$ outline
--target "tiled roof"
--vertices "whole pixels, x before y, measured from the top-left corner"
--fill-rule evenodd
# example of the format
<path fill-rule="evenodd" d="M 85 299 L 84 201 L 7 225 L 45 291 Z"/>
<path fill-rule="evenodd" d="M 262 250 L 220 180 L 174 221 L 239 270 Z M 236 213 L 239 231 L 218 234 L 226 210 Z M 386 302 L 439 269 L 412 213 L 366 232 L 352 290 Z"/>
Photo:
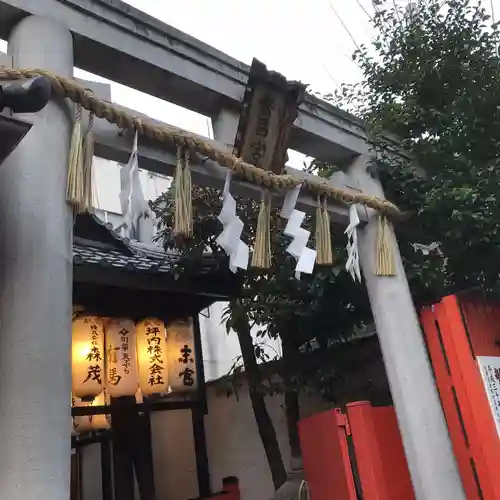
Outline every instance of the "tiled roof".
<path fill-rule="evenodd" d="M 165 251 L 162 247 L 152 244 L 146 244 L 120 237 L 104 224 L 87 214 L 78 218 L 74 228 L 73 251 L 74 284 L 73 295 L 75 302 L 96 314 L 117 316 L 133 314 L 137 317 L 152 315 L 161 317 L 166 313 L 165 304 L 168 296 L 169 307 L 179 314 L 190 314 L 204 309 L 216 300 L 226 300 L 240 292 L 241 278 L 231 272 L 227 265 L 217 261 L 210 255 L 203 256 L 201 262 L 178 269 L 179 253 Z"/>
<path fill-rule="evenodd" d="M 106 224 L 94 215 L 86 214 L 78 216 L 74 230 L 73 253 L 73 266 L 100 266 L 104 268 L 160 275 L 167 277 L 168 273 L 175 279 L 175 268 L 178 261 L 178 254 L 173 251 L 165 251 L 162 247 L 155 244 L 147 244 L 124 238 L 117 234 L 110 225 Z M 201 258 L 201 266 L 196 266 L 195 275 L 218 275 L 218 278 L 234 280 L 234 276 L 228 268 L 220 269 L 211 255 L 207 254 Z M 187 271 L 186 276 L 191 274 Z"/>
<path fill-rule="evenodd" d="M 97 265 L 132 271 L 146 271 L 158 273 L 172 273 L 177 256 L 166 254 L 162 257 L 154 257 L 141 252 L 134 252 L 133 255 L 127 255 L 120 251 L 110 248 L 95 246 L 90 242 L 85 244 L 77 241 L 75 241 L 73 248 L 73 263 L 75 266 L 82 265 Z"/>

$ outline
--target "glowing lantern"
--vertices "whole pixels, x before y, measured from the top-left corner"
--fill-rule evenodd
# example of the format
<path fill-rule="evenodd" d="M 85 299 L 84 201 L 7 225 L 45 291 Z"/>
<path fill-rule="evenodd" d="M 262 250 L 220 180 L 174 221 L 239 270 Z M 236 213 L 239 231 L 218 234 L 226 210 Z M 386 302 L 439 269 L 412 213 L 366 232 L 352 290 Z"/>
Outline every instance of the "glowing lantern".
<path fill-rule="evenodd" d="M 92 429 L 91 424 L 91 415 L 86 415 L 84 416 L 76 416 L 73 418 L 74 428 L 76 433 L 80 434 L 88 432 Z M 88 407 L 90 403 L 84 402 L 79 398 L 78 398 L 73 395 L 72 398 L 72 407 L 78 408 L 79 407 Z"/>
<path fill-rule="evenodd" d="M 137 351 L 139 371 L 139 386 L 144 397 L 156 394 L 166 393 L 168 389 L 168 374 L 164 323 L 157 319 L 145 319 L 137 324 L 136 328 L 137 342 Z"/>
<path fill-rule="evenodd" d="M 136 329 L 133 321 L 125 319 L 110 319 L 106 324 L 105 330 L 106 334 L 107 374 L 107 391 L 110 397 L 116 398 L 124 396 L 134 396 L 138 389 L 138 374 L 136 350 Z"/>
<path fill-rule="evenodd" d="M 109 415 L 103 414 L 97 414 L 91 416 L 91 428 L 94 430 L 101 430 L 110 428 Z M 95 397 L 90 406 L 103 406 L 109 404 L 110 399 L 105 388 L 102 393 Z"/>
<path fill-rule="evenodd" d="M 72 378 L 73 394 L 78 398 L 89 399 L 93 398 L 101 393 L 102 389 L 104 373 L 104 339 L 102 322 L 99 318 L 91 316 L 79 316 L 74 319 L 72 325 Z"/>
<path fill-rule="evenodd" d="M 169 381 L 172 392 L 183 392 L 196 390 L 197 386 L 196 362 L 194 332 L 192 318 L 185 320 L 177 320 L 167 326 L 167 354 L 169 370 Z"/>
<path fill-rule="evenodd" d="M 136 404 L 143 404 L 144 400 L 142 393 L 143 392 L 139 389 L 138 389 L 135 395 Z M 143 412 L 139 412 L 139 415 L 143 415 L 144 414 Z"/>
<path fill-rule="evenodd" d="M 144 401 L 143 395 L 141 390 L 139 389 L 138 389 L 135 395 L 136 404 L 142 404 Z"/>

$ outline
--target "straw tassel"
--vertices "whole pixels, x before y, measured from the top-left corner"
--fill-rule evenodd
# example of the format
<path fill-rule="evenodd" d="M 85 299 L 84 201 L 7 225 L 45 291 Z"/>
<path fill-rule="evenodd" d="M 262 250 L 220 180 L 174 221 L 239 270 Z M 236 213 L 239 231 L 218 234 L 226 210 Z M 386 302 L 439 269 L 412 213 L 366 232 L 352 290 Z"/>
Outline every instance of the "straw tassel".
<path fill-rule="evenodd" d="M 255 247 L 251 262 L 252 267 L 262 269 L 269 269 L 271 266 L 271 249 L 270 228 L 271 206 L 271 198 L 269 192 L 263 192 L 258 219 L 255 242 Z"/>
<path fill-rule="evenodd" d="M 379 214 L 377 218 L 376 258 L 375 267 L 375 276 L 396 276 L 396 267 L 394 250 L 390 235 L 390 231 L 387 216 L 383 214 Z"/>
<path fill-rule="evenodd" d="M 177 164 L 174 181 L 174 196 L 175 206 L 174 227 L 173 231 L 176 236 L 192 237 L 193 232 L 192 196 L 192 184 L 189 166 L 190 157 L 189 150 L 184 148 L 179 147 L 177 150 Z"/>
<path fill-rule="evenodd" d="M 82 114 L 82 105 L 77 105 L 75 116 L 75 122 L 72 134 L 69 154 L 68 165 L 67 191 L 66 196 L 67 201 L 74 206 L 76 212 L 80 213 L 84 204 L 84 184 L 82 134 L 81 120 Z"/>
<path fill-rule="evenodd" d="M 84 211 L 91 212 L 93 208 L 93 201 L 92 197 L 93 189 L 93 167 L 94 145 L 93 127 L 94 123 L 94 114 L 89 112 L 88 128 L 84 139 L 83 148 L 83 167 L 84 185 L 83 189 L 84 193 L 84 200 L 83 207 Z"/>
<path fill-rule="evenodd" d="M 316 261 L 318 265 L 332 265 L 333 261 L 330 226 L 330 218 L 325 201 L 322 202 L 318 197 L 318 204 L 316 212 L 316 226 L 315 235 L 317 255 L 317 259 Z"/>

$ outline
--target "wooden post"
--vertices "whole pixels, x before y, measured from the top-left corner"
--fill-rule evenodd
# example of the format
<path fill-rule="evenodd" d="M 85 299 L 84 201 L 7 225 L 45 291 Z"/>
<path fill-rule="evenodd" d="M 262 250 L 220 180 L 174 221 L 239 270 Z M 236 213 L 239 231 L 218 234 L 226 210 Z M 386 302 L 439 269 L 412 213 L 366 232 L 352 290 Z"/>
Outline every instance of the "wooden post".
<path fill-rule="evenodd" d="M 112 399 L 112 418 L 113 432 L 112 436 L 113 449 L 114 491 L 116 500 L 134 500 L 134 474 L 133 459 L 129 443 L 132 438 L 133 431 L 130 431 L 129 418 L 127 410 L 130 403 L 126 398 Z"/>
<path fill-rule="evenodd" d="M 196 459 L 196 464 L 198 481 L 199 493 L 200 497 L 204 498 L 211 496 L 211 489 L 209 467 L 204 420 L 204 413 L 203 409 L 200 405 L 196 405 L 191 410 L 194 443 Z"/>

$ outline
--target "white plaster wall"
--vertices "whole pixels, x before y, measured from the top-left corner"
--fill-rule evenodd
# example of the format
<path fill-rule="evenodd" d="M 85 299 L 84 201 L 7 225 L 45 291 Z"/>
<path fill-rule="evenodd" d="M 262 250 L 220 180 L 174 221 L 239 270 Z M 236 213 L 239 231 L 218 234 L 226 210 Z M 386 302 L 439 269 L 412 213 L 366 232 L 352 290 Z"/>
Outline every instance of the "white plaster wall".
<path fill-rule="evenodd" d="M 238 397 L 221 395 L 217 384 L 212 384 L 207 388 L 209 414 L 205 418 L 209 464 L 213 492 L 221 489 L 222 479 L 227 476 L 237 476 L 240 480 L 242 500 L 269 500 L 274 490 L 266 458 L 254 418 L 249 396 L 244 381 L 238 389 Z M 191 415 L 189 410 L 178 410 L 151 413 L 152 446 L 154 465 L 155 484 L 157 496 L 156 500 L 186 500 L 198 497 L 198 489 Z M 101 500 L 101 463 L 100 448 L 97 443 L 83 448 L 82 466 L 83 500 Z M 266 397 L 266 404 L 275 428 L 282 453 L 285 467 L 289 466 L 290 456 L 282 395 Z M 328 407 L 319 397 L 301 395 L 300 401 L 302 418 L 323 410 Z"/>
<path fill-rule="evenodd" d="M 208 403 L 209 413 L 205 418 L 205 423 L 212 488 L 214 492 L 221 489 L 222 479 L 227 476 L 237 476 L 240 480 L 242 500 L 269 500 L 274 490 L 267 462 L 255 421 L 247 389 L 244 385 L 238 392 L 238 398 L 221 395 L 215 385 L 208 386 Z M 197 497 L 198 491 L 190 411 L 174 411 L 152 413 L 152 425 L 153 447 L 157 500 L 184 500 Z M 289 465 L 290 457 L 285 416 L 283 405 L 283 396 L 266 397 L 266 404 L 275 427 L 285 466 Z M 325 409 L 327 405 L 317 397 L 301 396 L 301 413 L 303 417 Z"/>
<path fill-rule="evenodd" d="M 165 412 L 152 412 L 151 417 L 151 430 L 155 480 L 156 500 L 186 500 L 198 497 L 198 488 L 191 414 L 189 410 L 177 410 Z"/>
<path fill-rule="evenodd" d="M 81 448 L 80 461 L 81 459 L 82 489 L 82 500 L 102 500 L 102 494 L 101 451 L 100 444 L 96 443 Z"/>
<path fill-rule="evenodd" d="M 225 324 L 221 320 L 223 312 L 227 306 L 227 302 L 216 302 L 199 315 L 202 344 L 205 375 L 206 381 L 211 381 L 216 380 L 228 374 L 228 373 L 235 362 L 241 364 L 241 351 L 236 333 L 232 329 L 228 335 Z M 256 335 L 258 328 L 252 328 L 252 334 L 255 344 L 259 344 L 269 356 L 271 360 L 277 356 L 281 356 L 281 344 L 279 340 L 265 339 L 259 339 Z"/>
<path fill-rule="evenodd" d="M 243 500 L 267 500 L 271 497 L 273 490 L 272 481 L 263 447 L 259 436 L 250 401 L 247 391 L 238 391 L 238 397 L 212 396 L 210 400 L 209 415 L 205 417 L 212 484 L 214 489 L 220 488 L 222 478 L 229 475 L 237 476 L 240 480 L 240 486 Z M 274 396 L 266 398 L 267 408 L 274 425 L 285 465 L 288 465 L 290 458 L 290 450 L 287 442 L 286 423 L 282 396 Z"/>
<path fill-rule="evenodd" d="M 94 157 L 94 205 L 97 210 L 114 214 L 121 215 L 122 212 L 119 199 L 120 189 L 120 170 L 121 166 L 116 162 L 103 159 L 98 157 Z M 166 177 L 153 173 L 141 169 L 139 174 L 141 185 L 145 199 L 152 202 L 168 189 L 171 183 L 171 178 Z"/>
<path fill-rule="evenodd" d="M 103 496 L 102 491 L 102 471 L 101 446 L 98 442 L 90 445 L 82 447 L 80 450 L 81 470 L 82 500 L 102 500 Z M 137 481 L 134 479 L 135 498 L 139 500 L 139 493 Z M 111 465 L 111 474 L 113 469 L 112 464 Z"/>
<path fill-rule="evenodd" d="M 265 454 L 254 417 L 248 391 L 245 386 L 238 390 L 238 398 L 218 395 L 216 387 L 212 386 L 209 390 L 209 413 L 205 418 L 208 451 L 212 484 L 214 490 L 220 489 L 222 478 L 231 475 L 239 477 L 242 500 L 269 500 L 274 492 L 272 480 Z M 290 457 L 283 395 L 266 397 L 266 405 L 275 428 L 285 467 L 289 468 Z M 301 416 L 305 417 L 327 408 L 327 404 L 318 397 L 300 395 Z"/>

